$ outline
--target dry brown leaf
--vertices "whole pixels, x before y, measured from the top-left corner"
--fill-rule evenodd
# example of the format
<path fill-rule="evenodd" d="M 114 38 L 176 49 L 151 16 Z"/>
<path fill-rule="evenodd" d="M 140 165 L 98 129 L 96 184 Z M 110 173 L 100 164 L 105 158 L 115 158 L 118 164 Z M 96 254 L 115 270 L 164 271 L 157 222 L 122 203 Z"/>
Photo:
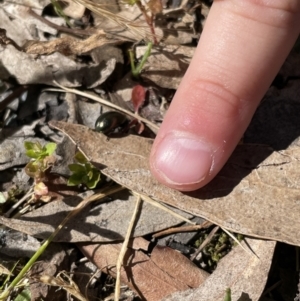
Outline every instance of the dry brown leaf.
<path fill-rule="evenodd" d="M 27 54 L 31 54 L 46 55 L 51 54 L 57 52 L 61 53 L 65 55 L 78 55 L 85 54 L 91 51 L 96 48 L 100 47 L 104 45 L 121 43 L 120 41 L 112 40 L 106 38 L 105 32 L 101 30 L 95 34 L 84 40 L 80 40 L 75 38 L 69 37 L 58 38 L 54 40 L 50 41 L 36 41 L 32 40 L 27 42 L 23 47 L 23 49 Z"/>
<path fill-rule="evenodd" d="M 299 148 L 292 148 L 286 151 L 275 152 L 269 147 L 257 145 L 239 145 L 226 165 L 215 179 L 209 184 L 200 190 L 190 193 L 184 193 L 173 190 L 160 184 L 150 174 L 148 160 L 153 140 L 135 136 L 128 136 L 120 139 L 112 138 L 108 140 L 106 136 L 80 125 L 70 124 L 55 121 L 51 121 L 49 125 L 62 131 L 67 134 L 86 156 L 94 163 L 103 166 L 102 172 L 120 184 L 141 194 L 148 195 L 155 199 L 185 211 L 204 218 L 222 227 L 232 231 L 252 236 L 281 241 L 300 246 L 300 238 L 299 233 L 300 223 L 299 219 L 300 211 L 299 190 L 300 186 L 298 174 L 300 153 Z"/>
<path fill-rule="evenodd" d="M 227 288 L 231 288 L 231 293 L 232 301 L 258 301 L 265 287 L 270 267 L 272 262 L 273 254 L 276 242 L 272 241 L 268 241 L 246 238 L 246 245 L 243 241 L 245 248 L 250 247 L 259 258 L 247 255 L 242 248 L 236 247 L 227 255 L 222 259 L 214 273 L 197 289 L 176 293 L 162 300 L 165 301 L 175 301 L 179 300 L 192 301 L 223 301 L 225 296 L 225 291 Z"/>
<path fill-rule="evenodd" d="M 47 275 L 43 275 L 39 277 L 35 277 L 34 279 L 39 282 L 48 286 L 58 287 L 59 289 L 63 289 L 80 301 L 87 301 L 86 297 L 83 296 L 80 291 L 77 285 L 76 284 L 66 272 L 61 272 L 55 277 Z M 62 275 L 64 276 L 62 278 L 61 274 Z"/>
<path fill-rule="evenodd" d="M 151 50 L 151 54 L 148 58 L 144 66 L 141 76 L 145 79 L 155 83 L 159 86 L 170 89 L 177 89 L 181 80 L 187 69 L 189 65 L 195 50 L 195 47 L 191 47 L 174 45 L 167 45 L 162 48 L 154 48 Z M 136 48 L 136 56 L 140 60 L 146 51 L 147 47 L 145 46 L 140 46 Z"/>
<path fill-rule="evenodd" d="M 60 84 L 64 86 L 71 87 L 80 86 L 84 82 L 86 86 L 90 86 L 99 85 L 105 81 L 110 76 L 114 69 L 116 64 L 116 59 L 113 57 L 100 63 L 94 63 L 89 65 L 76 62 L 69 57 L 67 57 L 57 52 L 46 56 L 41 56 L 37 58 L 33 55 L 27 54 L 16 49 L 10 44 L 4 47 L 0 46 L 1 57 L 0 74 L 4 80 L 13 76 L 19 84 L 42 84 L 53 85 L 53 81 L 55 80 Z"/>
<path fill-rule="evenodd" d="M 46 40 L 45 33 L 55 36 L 57 34 L 57 30 L 51 27 L 40 20 L 37 19 L 30 14 L 29 8 L 34 9 L 35 13 L 42 16 L 43 8 L 51 1 L 45 0 L 38 1 L 34 0 L 28 0 L 24 1 L 20 0 L 15 0 L 13 1 L 4 1 L 0 2 L 0 28 L 7 29 L 7 36 L 20 46 L 24 44 L 28 40 Z M 59 26 L 65 24 L 64 18 L 50 17 L 48 16 L 46 19 Z"/>
<path fill-rule="evenodd" d="M 155 247 L 150 256 L 146 255 L 145 252 L 128 248 L 125 258 L 125 267 L 121 271 L 121 281 L 136 291 L 143 299 L 151 301 L 159 300 L 173 292 L 185 290 L 189 288 L 196 288 L 207 279 L 208 274 L 198 268 L 190 261 L 180 253 L 167 247 Z M 115 266 L 121 246 L 121 244 L 104 244 L 100 245 L 94 244 L 80 244 L 79 246 L 83 253 L 96 265 L 110 275 L 115 276 Z M 142 238 L 137 238 L 133 240 L 145 240 Z"/>

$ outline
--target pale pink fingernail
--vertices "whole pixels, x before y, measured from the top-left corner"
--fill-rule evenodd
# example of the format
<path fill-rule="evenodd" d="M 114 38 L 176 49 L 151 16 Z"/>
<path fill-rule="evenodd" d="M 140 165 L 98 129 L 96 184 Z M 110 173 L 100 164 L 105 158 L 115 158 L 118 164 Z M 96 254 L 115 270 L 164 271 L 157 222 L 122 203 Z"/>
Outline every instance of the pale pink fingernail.
<path fill-rule="evenodd" d="M 213 155 L 211 147 L 204 141 L 188 133 L 182 132 L 173 132 L 165 136 L 158 146 L 154 155 L 154 161 L 152 161 L 152 165 L 158 172 L 168 183 L 180 185 L 198 183 L 204 180 L 208 176 L 213 164 Z"/>

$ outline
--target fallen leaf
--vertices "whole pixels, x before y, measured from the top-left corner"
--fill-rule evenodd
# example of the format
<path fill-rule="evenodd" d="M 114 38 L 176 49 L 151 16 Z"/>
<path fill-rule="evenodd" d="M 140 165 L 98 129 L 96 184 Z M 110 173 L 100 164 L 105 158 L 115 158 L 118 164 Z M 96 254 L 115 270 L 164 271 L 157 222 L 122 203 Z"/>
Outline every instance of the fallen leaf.
<path fill-rule="evenodd" d="M 211 301 L 224 301 L 226 288 L 231 288 L 231 301 L 258 301 L 260 298 L 265 286 L 272 261 L 275 246 L 276 242 L 272 241 L 268 241 L 246 238 L 246 242 L 242 242 L 246 248 L 250 248 L 257 256 L 249 256 L 241 247 L 236 247 L 220 261 L 217 268 L 213 273 L 199 288 L 182 292 L 178 292 L 170 296 L 163 299 L 163 301 L 175 301 L 179 300 L 192 301 L 196 300 Z"/>
<path fill-rule="evenodd" d="M 106 61 L 102 61 L 101 63 L 87 65 L 76 62 L 70 58 L 56 52 L 52 54 L 35 58 L 35 55 L 30 55 L 19 51 L 11 45 L 8 45 L 4 47 L 0 46 L 1 57 L 0 74 L 3 74 L 4 80 L 12 76 L 17 80 L 19 84 L 44 84 L 53 85 L 53 81 L 55 80 L 63 86 L 73 87 L 82 85 L 84 77 L 85 86 L 92 86 L 96 83 L 99 85 L 104 82 L 113 71 L 115 67 L 116 61 L 113 57 Z"/>
<path fill-rule="evenodd" d="M 145 63 L 141 77 L 148 81 L 153 82 L 159 86 L 170 89 L 177 89 L 181 80 L 187 69 L 190 63 L 195 50 L 196 48 L 192 47 L 173 45 L 166 45 L 163 49 L 157 48 L 153 48 L 150 55 Z M 145 52 L 147 48 L 146 46 L 140 46 L 136 48 L 136 55 L 138 59 L 141 59 Z"/>
<path fill-rule="evenodd" d="M 67 56 L 70 55 L 80 55 L 85 54 L 91 51 L 96 48 L 106 45 L 111 44 L 117 44 L 121 41 L 111 40 L 107 39 L 105 32 L 100 30 L 99 32 L 93 35 L 86 39 L 82 40 L 70 37 L 64 37 L 49 41 L 33 41 L 35 40 L 27 41 L 26 44 L 21 48 L 28 54 L 48 55 L 57 52 L 61 53 Z"/>
<path fill-rule="evenodd" d="M 126 253 L 124 261 L 124 267 L 121 271 L 121 281 L 137 292 L 143 299 L 151 301 L 158 301 L 170 294 L 179 290 L 184 290 L 197 287 L 206 280 L 209 274 L 200 269 L 179 252 L 167 247 L 155 247 L 149 256 L 143 251 L 135 250 L 129 247 Z M 122 243 L 116 244 L 79 244 L 81 251 L 100 269 L 113 276 L 115 276 L 116 271 L 115 266 Z M 142 238 L 137 238 L 133 240 L 145 240 Z"/>
<path fill-rule="evenodd" d="M 67 134 L 92 163 L 104 166 L 101 172 L 120 184 L 143 195 L 147 195 L 155 199 L 187 212 L 204 218 L 220 226 L 229 230 L 251 236 L 281 241 L 300 246 L 300 238 L 299 233 L 300 223 L 299 219 L 300 211 L 298 171 L 300 167 L 299 155 L 299 148 L 292 148 L 285 151 L 275 152 L 269 147 L 258 145 L 239 145 L 226 165 L 212 182 L 203 188 L 191 193 L 183 193 L 166 187 L 157 182 L 151 175 L 149 168 L 148 160 L 153 140 L 130 135 L 122 138 L 112 138 L 108 140 L 106 136 L 80 125 L 69 124 L 52 120 L 49 124 Z"/>
<path fill-rule="evenodd" d="M 37 14 L 41 15 L 44 8 L 48 1 L 43 0 L 41 1 L 29 0 L 25 3 L 22 1 L 3 1 L 0 5 L 0 28 L 7 30 L 7 36 L 20 46 L 21 46 L 28 40 L 36 39 L 42 41 L 46 39 L 44 34 L 47 33 L 54 36 L 57 34 L 57 30 L 30 15 L 28 8 L 32 7 Z M 55 24 L 60 25 L 65 24 L 64 18 L 48 17 L 46 18 Z"/>

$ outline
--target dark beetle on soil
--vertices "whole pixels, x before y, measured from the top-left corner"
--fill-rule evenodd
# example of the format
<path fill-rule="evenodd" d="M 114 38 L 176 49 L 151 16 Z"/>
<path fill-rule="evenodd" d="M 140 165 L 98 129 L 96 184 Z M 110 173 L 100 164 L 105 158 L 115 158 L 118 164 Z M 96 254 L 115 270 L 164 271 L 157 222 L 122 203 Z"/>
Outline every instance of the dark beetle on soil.
<path fill-rule="evenodd" d="M 97 132 L 101 132 L 105 134 L 111 133 L 116 129 L 125 125 L 128 121 L 125 115 L 121 113 L 114 111 L 110 111 L 104 113 L 100 115 L 96 121 L 95 125 L 95 129 Z"/>

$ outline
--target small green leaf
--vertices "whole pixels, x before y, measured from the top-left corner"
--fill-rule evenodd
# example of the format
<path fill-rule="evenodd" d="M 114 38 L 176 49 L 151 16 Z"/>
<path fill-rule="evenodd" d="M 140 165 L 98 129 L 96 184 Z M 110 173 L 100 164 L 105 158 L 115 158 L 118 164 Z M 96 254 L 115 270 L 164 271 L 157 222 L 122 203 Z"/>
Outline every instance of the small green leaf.
<path fill-rule="evenodd" d="M 227 288 L 225 294 L 224 301 L 231 301 L 231 289 L 229 288 Z"/>
<path fill-rule="evenodd" d="M 95 169 L 95 172 L 94 172 L 92 177 L 86 184 L 89 189 L 94 189 L 97 185 L 100 179 L 100 174 L 99 170 Z"/>
<path fill-rule="evenodd" d="M 48 143 L 44 146 L 43 151 L 46 151 L 46 154 L 49 156 L 53 154 L 56 149 L 57 145 L 58 144 L 54 143 L 50 142 L 51 143 Z"/>
<path fill-rule="evenodd" d="M 86 185 L 89 189 L 91 189 L 95 188 L 99 181 L 100 177 L 100 171 L 93 166 L 90 162 L 87 162 L 87 159 L 79 152 L 77 153 L 76 153 L 75 157 L 77 161 L 83 162 L 83 164 L 75 163 L 77 164 L 71 164 L 70 163 L 69 168 L 73 173 L 69 179 L 68 181 L 68 185 L 71 186 L 77 185 L 82 183 Z"/>
<path fill-rule="evenodd" d="M 37 161 L 32 161 L 30 162 L 26 165 L 24 170 L 27 175 L 33 178 L 39 177 L 40 176 L 42 171 L 41 172 L 40 164 L 37 164 Z"/>
<path fill-rule="evenodd" d="M 93 177 L 93 172 L 91 169 L 87 174 L 87 177 L 88 181 L 87 179 L 88 183 Z"/>
<path fill-rule="evenodd" d="M 74 174 L 70 176 L 67 183 L 68 186 L 76 186 L 83 183 L 82 180 L 82 176 L 77 174 Z"/>
<path fill-rule="evenodd" d="M 74 157 L 75 160 L 79 163 L 84 164 L 88 162 L 86 158 L 81 152 L 77 152 Z"/>
<path fill-rule="evenodd" d="M 85 166 L 75 163 L 73 164 L 68 165 L 68 167 L 73 173 L 77 173 L 86 174 L 86 170 Z"/>
<path fill-rule="evenodd" d="M 41 144 L 39 142 L 35 142 L 25 141 L 24 144 L 25 149 L 28 150 L 33 150 L 37 152 L 40 152 L 42 149 Z"/>
<path fill-rule="evenodd" d="M 35 151 L 36 150 L 30 149 L 26 151 L 26 156 L 30 157 L 28 158 L 38 159 L 40 156 L 40 154 Z"/>
<path fill-rule="evenodd" d="M 18 294 L 14 299 L 14 301 L 30 301 L 31 299 L 31 292 L 29 288 L 30 287 L 26 288 L 25 288 L 20 292 Z"/>

